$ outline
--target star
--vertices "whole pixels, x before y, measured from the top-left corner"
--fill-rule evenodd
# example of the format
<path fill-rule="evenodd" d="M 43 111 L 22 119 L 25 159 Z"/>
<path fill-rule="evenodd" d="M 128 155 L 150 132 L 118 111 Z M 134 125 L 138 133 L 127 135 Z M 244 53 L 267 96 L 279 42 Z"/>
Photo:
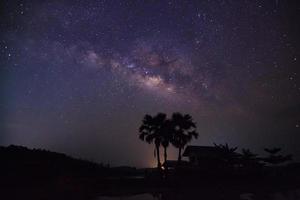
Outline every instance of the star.
<path fill-rule="evenodd" d="M 0 139 L 0 144 L 21 143 L 31 146 L 60 149 L 74 155 L 85 155 L 98 161 L 110 160 L 117 165 L 132 163 L 145 168 L 150 157 L 147 147 L 142 146 L 136 137 L 138 126 L 144 114 L 155 114 L 159 112 L 171 113 L 176 111 L 192 114 L 202 135 L 194 144 L 230 143 L 259 150 L 261 144 L 288 146 L 291 151 L 297 151 L 295 141 L 300 141 L 294 134 L 298 127 L 298 108 L 300 97 L 298 60 L 299 52 L 299 30 L 296 18 L 299 14 L 298 6 L 293 2 L 273 1 L 199 1 L 125 1 L 115 2 L 98 0 L 84 1 L 62 1 L 5 1 L 5 8 L 1 14 L 1 42 L 0 68 L 1 92 L 0 105 L 3 133 Z M 127 150 L 122 153 L 116 146 Z"/>

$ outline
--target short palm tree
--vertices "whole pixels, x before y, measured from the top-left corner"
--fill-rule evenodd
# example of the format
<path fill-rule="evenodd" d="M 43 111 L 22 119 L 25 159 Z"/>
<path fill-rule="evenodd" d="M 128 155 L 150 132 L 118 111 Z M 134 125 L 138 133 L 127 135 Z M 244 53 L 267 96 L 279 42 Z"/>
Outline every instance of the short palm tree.
<path fill-rule="evenodd" d="M 193 138 L 197 138 L 198 137 L 198 133 L 196 131 L 196 125 L 191 116 L 187 114 L 184 115 L 180 113 L 173 113 L 171 120 L 173 128 L 174 133 L 171 141 L 174 146 L 179 149 L 178 156 L 178 163 L 182 162 L 181 161 L 181 152 L 185 145 L 190 142 Z"/>
<path fill-rule="evenodd" d="M 278 154 L 281 150 L 281 148 L 274 148 L 270 149 L 268 148 L 263 149 L 268 153 L 269 153 L 269 156 L 265 158 L 263 158 L 264 162 L 274 165 L 279 164 L 281 164 L 285 162 L 293 160 L 292 159 L 292 155 L 282 155 Z"/>
<path fill-rule="evenodd" d="M 166 120 L 166 114 L 162 113 L 158 113 L 157 115 L 153 117 L 150 115 L 145 115 L 143 119 L 142 124 L 139 129 L 140 135 L 139 133 L 139 138 L 144 141 L 145 141 L 150 144 L 153 143 L 155 144 L 156 155 L 157 159 L 157 167 L 160 168 L 161 168 L 160 156 L 160 150 L 159 152 L 160 144 L 161 146 L 163 140 L 162 131 L 164 124 Z"/>
<path fill-rule="evenodd" d="M 225 165 L 226 164 L 227 166 L 231 166 L 237 163 L 239 159 L 240 155 L 235 151 L 239 148 L 237 147 L 228 147 L 230 146 L 226 143 L 225 145 L 221 144 L 215 144 L 214 142 L 215 147 L 219 150 L 222 155 L 223 158 L 222 159 Z"/>
<path fill-rule="evenodd" d="M 242 149 L 242 153 L 240 159 L 241 157 L 241 161 L 244 167 L 248 167 L 257 166 L 259 163 L 259 158 L 257 157 L 258 155 L 253 153 L 248 149 Z"/>
<path fill-rule="evenodd" d="M 257 158 L 257 154 L 252 153 L 249 149 L 242 149 L 242 151 L 241 158 L 248 161 L 256 160 Z"/>

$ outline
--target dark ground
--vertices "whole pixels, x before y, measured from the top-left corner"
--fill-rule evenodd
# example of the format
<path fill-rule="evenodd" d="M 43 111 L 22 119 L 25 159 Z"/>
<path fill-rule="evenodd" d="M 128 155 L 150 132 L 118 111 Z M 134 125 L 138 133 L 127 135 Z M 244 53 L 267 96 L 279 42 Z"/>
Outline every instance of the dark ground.
<path fill-rule="evenodd" d="M 282 191 L 295 190 L 300 188 L 300 176 L 298 164 L 277 168 L 265 168 L 258 173 L 249 173 L 237 174 L 227 171 L 218 173 L 210 171 L 203 173 L 196 172 L 188 173 L 187 171 L 179 169 L 177 171 L 169 172 L 169 176 L 163 177 L 156 169 L 145 169 L 141 170 L 128 167 L 123 167 L 113 168 L 83 160 L 75 159 L 63 154 L 40 150 L 31 150 L 24 147 L 14 146 L 8 147 L 0 147 L 0 160 L 1 158 L 0 173 L 1 177 L 0 184 L 0 199 L 64 199 L 94 199 L 98 196 L 104 195 L 109 196 L 123 196 L 146 193 L 150 193 L 162 199 L 195 199 L 195 196 L 200 195 L 209 199 L 219 199 L 221 193 L 224 197 L 223 199 L 233 199 L 240 194 L 252 192 L 259 195 L 262 199 L 266 199 L 265 195 L 276 192 Z"/>

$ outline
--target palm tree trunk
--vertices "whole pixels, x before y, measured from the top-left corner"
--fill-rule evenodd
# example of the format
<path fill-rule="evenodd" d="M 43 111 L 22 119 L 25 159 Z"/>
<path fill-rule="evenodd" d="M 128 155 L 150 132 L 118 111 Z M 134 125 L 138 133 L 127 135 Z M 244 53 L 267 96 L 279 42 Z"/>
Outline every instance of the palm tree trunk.
<path fill-rule="evenodd" d="M 160 154 L 159 147 L 157 144 L 156 146 L 157 160 L 157 168 L 161 169 L 159 168 L 161 168 L 160 158 Z"/>
<path fill-rule="evenodd" d="M 164 163 L 166 163 L 167 159 L 167 147 L 164 147 Z"/>
<path fill-rule="evenodd" d="M 181 149 L 183 148 L 179 147 L 178 161 L 178 164 L 180 164 L 181 160 Z"/>

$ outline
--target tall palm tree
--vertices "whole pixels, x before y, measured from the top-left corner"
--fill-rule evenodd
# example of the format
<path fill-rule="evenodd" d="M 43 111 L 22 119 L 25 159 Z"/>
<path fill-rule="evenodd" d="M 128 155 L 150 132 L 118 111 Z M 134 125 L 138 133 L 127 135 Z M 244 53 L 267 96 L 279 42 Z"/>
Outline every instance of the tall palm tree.
<path fill-rule="evenodd" d="M 159 113 L 153 117 L 150 115 L 145 115 L 143 119 L 142 124 L 139 129 L 140 135 L 139 133 L 139 138 L 144 141 L 145 141 L 150 144 L 153 143 L 155 144 L 155 148 L 157 160 L 157 167 L 160 168 L 161 168 L 160 156 L 160 150 L 159 152 L 160 144 L 161 146 L 163 140 L 162 131 L 164 124 L 166 120 L 166 114 L 162 113 Z"/>
<path fill-rule="evenodd" d="M 187 114 L 184 115 L 180 113 L 173 113 L 171 120 L 172 124 L 174 128 L 174 133 L 171 141 L 174 146 L 179 149 L 178 154 L 178 163 L 182 162 L 181 161 L 181 152 L 185 145 L 190 142 L 193 138 L 197 138 L 198 137 L 198 133 L 196 131 L 196 125 L 191 116 Z"/>
<path fill-rule="evenodd" d="M 167 119 L 166 119 L 163 126 L 161 130 L 162 141 L 161 143 L 164 149 L 164 161 L 166 164 L 167 158 L 167 149 L 170 143 L 171 142 L 173 137 L 174 131 L 172 124 L 173 124 L 171 120 Z"/>

